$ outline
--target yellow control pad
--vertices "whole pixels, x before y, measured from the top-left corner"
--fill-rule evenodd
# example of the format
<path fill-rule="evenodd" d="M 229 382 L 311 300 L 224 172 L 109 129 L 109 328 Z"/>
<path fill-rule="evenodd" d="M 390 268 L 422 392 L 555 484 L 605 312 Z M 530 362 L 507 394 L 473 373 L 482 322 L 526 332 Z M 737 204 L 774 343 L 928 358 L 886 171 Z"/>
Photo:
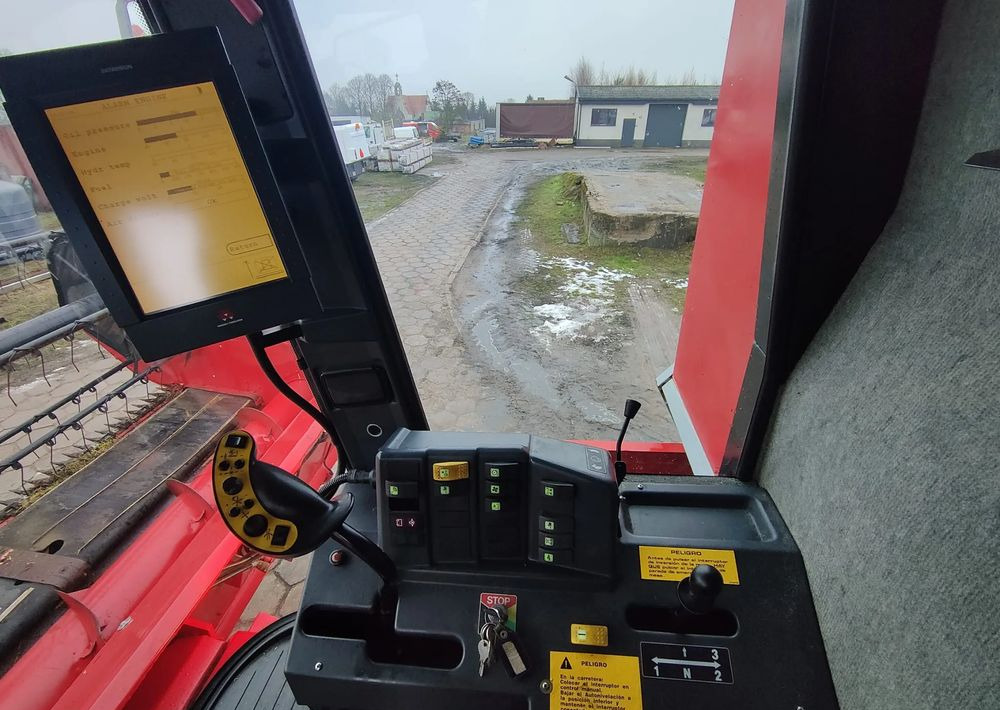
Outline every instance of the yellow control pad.
<path fill-rule="evenodd" d="M 248 545 L 261 552 L 281 554 L 293 546 L 297 538 L 297 528 L 292 522 L 276 517 L 263 508 L 253 490 L 249 474 L 251 463 L 254 459 L 255 444 L 251 435 L 244 430 L 232 430 L 224 435 L 216 450 L 213 468 L 213 489 L 220 512 L 227 525 L 235 535 Z"/>

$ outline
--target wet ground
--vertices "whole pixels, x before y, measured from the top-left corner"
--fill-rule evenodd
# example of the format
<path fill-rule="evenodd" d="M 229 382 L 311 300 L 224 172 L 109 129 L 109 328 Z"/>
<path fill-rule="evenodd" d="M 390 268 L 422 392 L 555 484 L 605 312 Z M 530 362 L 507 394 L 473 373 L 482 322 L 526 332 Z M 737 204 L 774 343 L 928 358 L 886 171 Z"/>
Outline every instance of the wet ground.
<path fill-rule="evenodd" d="M 625 171 L 642 164 L 644 155 L 609 153 L 603 156 L 557 160 L 514 166 L 507 190 L 488 222 L 479 245 L 471 251 L 451 290 L 465 352 L 494 395 L 493 406 L 503 418 L 489 422 L 498 429 L 528 431 L 560 438 L 614 438 L 621 423 L 621 408 L 626 397 L 639 400 L 645 407 L 631 429 L 633 439 L 676 440 L 676 431 L 655 388 L 655 375 L 671 364 L 674 352 L 650 351 L 650 344 L 661 346 L 663 341 L 638 337 L 639 317 L 630 294 L 648 292 L 650 285 L 626 272 L 599 266 L 583 258 L 545 256 L 535 249 L 531 234 L 515 214 L 529 184 L 556 171 Z M 680 315 L 665 307 L 658 328 L 671 332 L 674 346 Z"/>

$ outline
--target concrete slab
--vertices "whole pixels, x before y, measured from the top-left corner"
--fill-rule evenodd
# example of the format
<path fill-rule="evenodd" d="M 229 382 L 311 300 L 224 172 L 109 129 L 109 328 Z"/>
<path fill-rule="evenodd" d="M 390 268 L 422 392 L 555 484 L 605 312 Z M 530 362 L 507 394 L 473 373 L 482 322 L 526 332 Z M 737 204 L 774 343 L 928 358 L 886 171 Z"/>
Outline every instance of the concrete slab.
<path fill-rule="evenodd" d="M 659 171 L 589 171 L 583 173 L 586 187 L 584 201 L 584 222 L 588 245 L 602 245 L 612 243 L 640 244 L 646 246 L 674 247 L 694 240 L 702 196 L 702 186 L 694 179 Z"/>

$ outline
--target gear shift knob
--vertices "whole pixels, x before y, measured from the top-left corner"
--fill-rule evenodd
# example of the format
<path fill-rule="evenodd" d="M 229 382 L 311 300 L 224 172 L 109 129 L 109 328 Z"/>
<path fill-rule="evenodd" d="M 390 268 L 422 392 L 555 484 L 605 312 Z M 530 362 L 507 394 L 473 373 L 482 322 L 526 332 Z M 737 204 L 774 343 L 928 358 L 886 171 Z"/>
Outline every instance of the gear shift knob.
<path fill-rule="evenodd" d="M 705 564 L 700 564 L 693 569 L 690 576 L 680 582 L 677 591 L 679 600 L 683 608 L 694 614 L 705 614 L 713 608 L 715 599 L 721 591 L 723 586 L 723 578 L 718 569 L 711 565 Z"/>

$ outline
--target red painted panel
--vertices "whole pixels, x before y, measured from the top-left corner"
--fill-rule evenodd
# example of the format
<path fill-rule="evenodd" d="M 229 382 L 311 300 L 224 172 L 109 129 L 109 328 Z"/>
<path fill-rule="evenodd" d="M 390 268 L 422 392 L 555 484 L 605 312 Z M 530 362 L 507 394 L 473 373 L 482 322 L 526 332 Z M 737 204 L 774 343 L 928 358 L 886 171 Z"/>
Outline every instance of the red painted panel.
<path fill-rule="evenodd" d="M 703 447 L 715 472 L 720 469 L 754 336 L 784 18 L 786 0 L 737 0 L 735 8 L 717 116 L 673 376 Z"/>
<path fill-rule="evenodd" d="M 625 441 L 622 447 L 622 459 L 626 464 L 628 474 L 659 475 L 693 475 L 682 443 L 672 442 L 636 442 Z M 616 442 L 608 440 L 575 440 L 573 442 L 605 449 L 614 457 Z"/>

